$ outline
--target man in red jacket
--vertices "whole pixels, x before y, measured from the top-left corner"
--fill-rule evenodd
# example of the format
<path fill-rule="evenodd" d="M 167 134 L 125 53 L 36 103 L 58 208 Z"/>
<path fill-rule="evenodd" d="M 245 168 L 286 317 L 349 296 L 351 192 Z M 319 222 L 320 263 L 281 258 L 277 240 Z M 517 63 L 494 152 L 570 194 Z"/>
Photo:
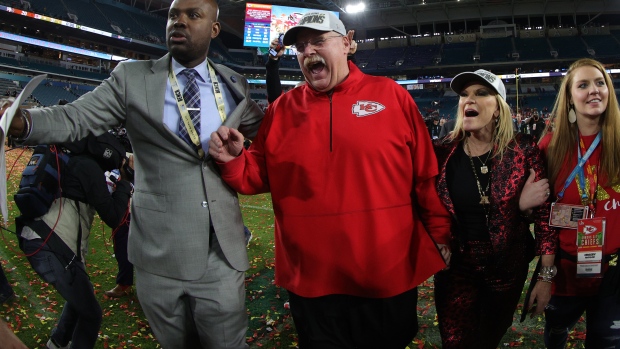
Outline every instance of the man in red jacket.
<path fill-rule="evenodd" d="M 295 46 L 299 63 L 307 83 L 281 96 L 268 110 L 257 136 L 248 150 L 243 150 L 243 138 L 237 130 L 221 126 L 211 137 L 209 153 L 219 163 L 223 179 L 241 194 L 271 193 L 276 221 L 275 227 L 276 283 L 289 291 L 292 315 L 299 335 L 299 348 L 404 348 L 417 333 L 417 285 L 446 266 L 450 253 L 445 245 L 449 242 L 450 217 L 438 198 L 435 186 L 438 167 L 426 126 L 415 103 L 406 90 L 388 78 L 365 75 L 346 58 L 351 46 L 343 24 L 332 12 L 316 12 L 306 13 L 299 23 L 285 34 L 283 44 Z"/>

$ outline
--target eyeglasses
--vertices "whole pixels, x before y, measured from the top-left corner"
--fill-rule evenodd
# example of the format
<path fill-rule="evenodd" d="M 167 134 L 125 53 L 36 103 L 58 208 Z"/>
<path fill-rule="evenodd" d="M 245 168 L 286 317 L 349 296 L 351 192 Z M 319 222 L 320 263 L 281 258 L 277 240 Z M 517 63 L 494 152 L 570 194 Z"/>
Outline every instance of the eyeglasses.
<path fill-rule="evenodd" d="M 298 54 L 302 54 L 309 45 L 311 45 L 317 49 L 321 49 L 324 45 L 327 40 L 334 38 L 340 38 L 344 36 L 340 35 L 337 35 L 339 36 L 335 36 L 321 37 L 303 42 L 299 42 L 292 45 L 294 47 Z"/>

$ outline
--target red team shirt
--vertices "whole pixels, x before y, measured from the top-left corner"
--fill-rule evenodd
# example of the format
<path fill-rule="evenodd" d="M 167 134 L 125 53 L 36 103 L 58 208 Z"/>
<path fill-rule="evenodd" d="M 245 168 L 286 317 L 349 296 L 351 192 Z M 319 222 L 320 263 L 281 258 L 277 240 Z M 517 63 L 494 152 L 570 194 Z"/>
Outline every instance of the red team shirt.
<path fill-rule="evenodd" d="M 284 94 L 270 106 L 252 146 L 231 162 L 220 164 L 223 179 L 242 195 L 271 191 L 275 216 L 276 283 L 300 296 L 315 297 L 331 294 L 345 294 L 366 297 L 390 297 L 412 289 L 445 266 L 434 242 L 448 244 L 450 217 L 437 196 L 435 183 L 438 167 L 428 132 L 417 107 L 407 91 L 390 79 L 366 75 L 349 62 L 350 75 L 329 94 L 317 92 L 307 85 L 296 88 Z"/>
<path fill-rule="evenodd" d="M 606 229 L 604 251 L 605 255 L 616 253 L 620 247 L 620 185 L 608 187 L 601 187 L 602 179 L 599 171 L 599 184 L 597 188 L 597 202 L 595 208 L 595 217 L 606 217 Z M 553 289 L 553 294 L 560 296 L 585 296 L 598 294 L 601 278 L 576 278 L 576 264 L 566 259 L 561 259 L 558 269 L 558 275 L 554 278 Z M 560 248 L 571 255 L 576 257 L 576 238 L 576 229 L 560 229 L 559 233 L 560 243 Z M 561 191 L 567 178 L 577 164 L 577 157 L 576 152 L 574 158 L 566 160 L 555 183 L 554 191 L 556 195 Z M 568 187 L 560 203 L 582 205 L 577 184 L 577 178 Z M 590 157 L 590 164 L 594 165 L 599 164 L 601 154 L 602 144 L 601 142 Z M 546 154 L 551 138 L 551 134 L 547 134 L 541 141 L 540 147 Z M 582 136 L 586 150 L 590 146 L 597 135 Z"/>

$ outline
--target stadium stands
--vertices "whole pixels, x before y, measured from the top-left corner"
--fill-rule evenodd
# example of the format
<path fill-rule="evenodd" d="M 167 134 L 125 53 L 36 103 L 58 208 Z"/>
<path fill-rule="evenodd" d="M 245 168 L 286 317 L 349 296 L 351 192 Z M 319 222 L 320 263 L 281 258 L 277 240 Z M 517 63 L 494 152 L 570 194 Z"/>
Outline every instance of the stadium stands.
<path fill-rule="evenodd" d="M 503 38 L 492 38 L 481 40 L 479 40 L 479 48 L 480 62 L 503 62 L 507 61 L 514 60 L 511 56 L 512 52 L 514 52 L 513 47 L 513 43 L 510 36 Z"/>
<path fill-rule="evenodd" d="M 33 92 L 33 96 L 37 98 L 42 105 L 43 106 L 47 106 L 56 105 L 59 99 L 64 99 L 70 102 L 78 98 L 77 95 L 64 88 L 55 86 L 50 86 L 43 84 L 37 86 Z"/>
<path fill-rule="evenodd" d="M 67 10 L 64 6 L 62 2 L 57 0 L 29 0 L 31 6 L 31 10 L 35 12 L 40 12 L 48 15 L 55 18 L 69 20 L 67 14 Z"/>
<path fill-rule="evenodd" d="M 558 52 L 558 57 L 574 59 L 591 56 L 587 53 L 587 48 L 585 44 L 581 39 L 581 37 L 573 36 L 567 36 L 565 37 L 549 37 L 549 40 L 554 50 Z"/>
<path fill-rule="evenodd" d="M 114 31 L 107 16 L 94 4 L 79 0 L 70 0 L 65 2 L 66 6 L 68 12 L 77 15 L 77 23 L 103 30 L 109 32 Z"/>
<path fill-rule="evenodd" d="M 388 47 L 390 48 L 377 49 L 374 54 L 370 58 L 367 67 L 370 69 L 385 69 L 396 68 L 401 66 L 405 56 L 406 47 Z M 401 64 L 396 64 L 400 60 Z"/>
<path fill-rule="evenodd" d="M 568 36 L 552 35 L 550 28 L 548 36 L 523 37 L 513 36 L 498 38 L 485 38 L 481 33 L 469 32 L 476 41 L 448 38 L 444 35 L 419 36 L 407 38 L 402 36 L 389 39 L 369 38 L 359 42 L 359 49 L 355 56 L 355 61 L 360 68 L 368 73 L 385 75 L 400 79 L 417 79 L 421 75 L 449 77 L 462 70 L 484 68 L 500 73 L 513 71 L 524 63 L 531 64 L 524 71 L 535 72 L 551 71 L 566 66 L 574 59 L 583 57 L 606 58 L 613 59 L 620 56 L 620 28 L 587 33 L 580 28 L 578 35 Z M 68 13 L 76 14 L 78 23 L 110 32 L 120 29 L 121 35 L 141 38 L 148 37 L 156 41 L 163 38 L 166 19 L 114 0 L 29 0 L 31 10 L 69 21 Z M 0 67 L 30 75 L 45 72 L 56 78 L 71 80 L 79 77 L 83 83 L 100 81 L 108 77 L 108 73 L 99 73 L 101 62 L 78 65 L 68 61 L 49 62 L 32 54 L 28 57 L 5 49 L 0 54 Z M 264 72 L 264 56 L 257 56 L 253 49 L 230 49 L 219 37 L 211 43 L 209 58 L 255 77 L 260 77 Z M 509 100 L 516 104 L 515 94 L 526 97 L 523 101 L 537 107 L 549 104 L 554 95 L 558 79 L 543 82 L 539 79 L 528 81 L 517 91 L 515 85 L 508 85 Z M 445 84 L 432 84 L 433 88 L 409 91 L 419 103 L 430 110 L 438 107 L 444 114 L 451 110 L 458 99 Z M 55 102 L 60 98 L 71 100 L 66 93 L 77 99 L 77 95 L 60 86 L 47 86 L 51 88 L 36 92 L 45 103 Z M 285 56 L 281 61 L 282 73 L 295 80 L 300 72 L 296 56 Z M 265 99 L 264 91 L 259 90 L 251 96 L 260 100 Z M 108 53 L 117 48 L 107 44 Z M 551 51 L 557 51 L 557 56 L 552 56 Z M 559 62 L 552 68 L 548 65 Z M 533 64 L 540 63 L 540 68 Z"/>
<path fill-rule="evenodd" d="M 593 35 L 589 36 L 585 35 L 586 36 L 581 36 L 589 48 L 593 49 L 595 53 L 595 57 L 601 57 L 599 58 L 610 57 L 617 57 L 620 53 L 620 41 L 615 37 L 611 35 Z"/>
<path fill-rule="evenodd" d="M 546 37 L 538 38 L 525 38 L 515 37 L 514 40 L 517 52 L 519 53 L 519 61 L 527 61 L 546 60 L 551 58 L 550 52 L 551 50 L 548 42 Z"/>
<path fill-rule="evenodd" d="M 473 56 L 476 51 L 476 43 L 464 42 L 459 42 L 457 43 L 447 43 L 443 44 L 441 52 L 441 65 L 443 66 L 456 65 L 471 64 L 473 60 Z"/>
<path fill-rule="evenodd" d="M 403 66 L 408 67 L 423 67 L 433 65 L 435 64 L 435 58 L 440 57 L 440 53 L 441 45 L 421 45 L 419 46 L 414 46 L 408 47 L 405 53 Z"/>
<path fill-rule="evenodd" d="M 119 34 L 129 36 L 136 36 L 140 37 L 145 36 L 150 33 L 141 26 L 139 21 L 135 21 L 127 12 L 120 9 L 106 4 L 100 3 L 91 3 L 91 6 L 98 8 L 105 17 L 113 24 L 122 30 Z"/>
<path fill-rule="evenodd" d="M 166 22 L 165 18 L 164 18 L 146 13 L 135 11 L 133 12 L 128 12 L 128 15 L 133 18 L 133 20 L 140 23 L 150 34 L 155 36 L 161 39 L 164 39 L 165 28 Z"/>

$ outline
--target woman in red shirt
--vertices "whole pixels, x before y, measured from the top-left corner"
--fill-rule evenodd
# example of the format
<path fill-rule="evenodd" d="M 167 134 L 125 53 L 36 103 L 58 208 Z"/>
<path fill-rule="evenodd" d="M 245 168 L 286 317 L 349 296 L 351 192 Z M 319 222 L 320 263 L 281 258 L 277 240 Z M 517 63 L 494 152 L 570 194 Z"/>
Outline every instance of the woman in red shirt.
<path fill-rule="evenodd" d="M 620 245 L 620 181 L 620 113 L 611 78 L 599 62 L 591 59 L 580 59 L 571 65 L 561 85 L 554 108 L 554 119 L 555 129 L 543 136 L 539 145 L 547 156 L 548 172 L 555 199 L 550 222 L 556 226 L 563 225 L 559 230 L 560 250 L 556 255 L 557 276 L 553 277 L 552 298 L 546 308 L 545 345 L 549 348 L 564 348 L 568 334 L 585 311 L 587 315 L 587 331 L 586 348 L 620 348 L 620 274 L 615 266 Z M 604 238 L 594 243 L 587 243 L 588 239 L 583 237 L 593 232 L 587 229 L 579 229 L 583 234 L 578 234 L 578 218 L 601 218 L 605 220 Z M 602 224 L 581 219 L 579 225 L 601 228 Z M 570 223 L 562 223 L 563 209 L 571 218 Z"/>

